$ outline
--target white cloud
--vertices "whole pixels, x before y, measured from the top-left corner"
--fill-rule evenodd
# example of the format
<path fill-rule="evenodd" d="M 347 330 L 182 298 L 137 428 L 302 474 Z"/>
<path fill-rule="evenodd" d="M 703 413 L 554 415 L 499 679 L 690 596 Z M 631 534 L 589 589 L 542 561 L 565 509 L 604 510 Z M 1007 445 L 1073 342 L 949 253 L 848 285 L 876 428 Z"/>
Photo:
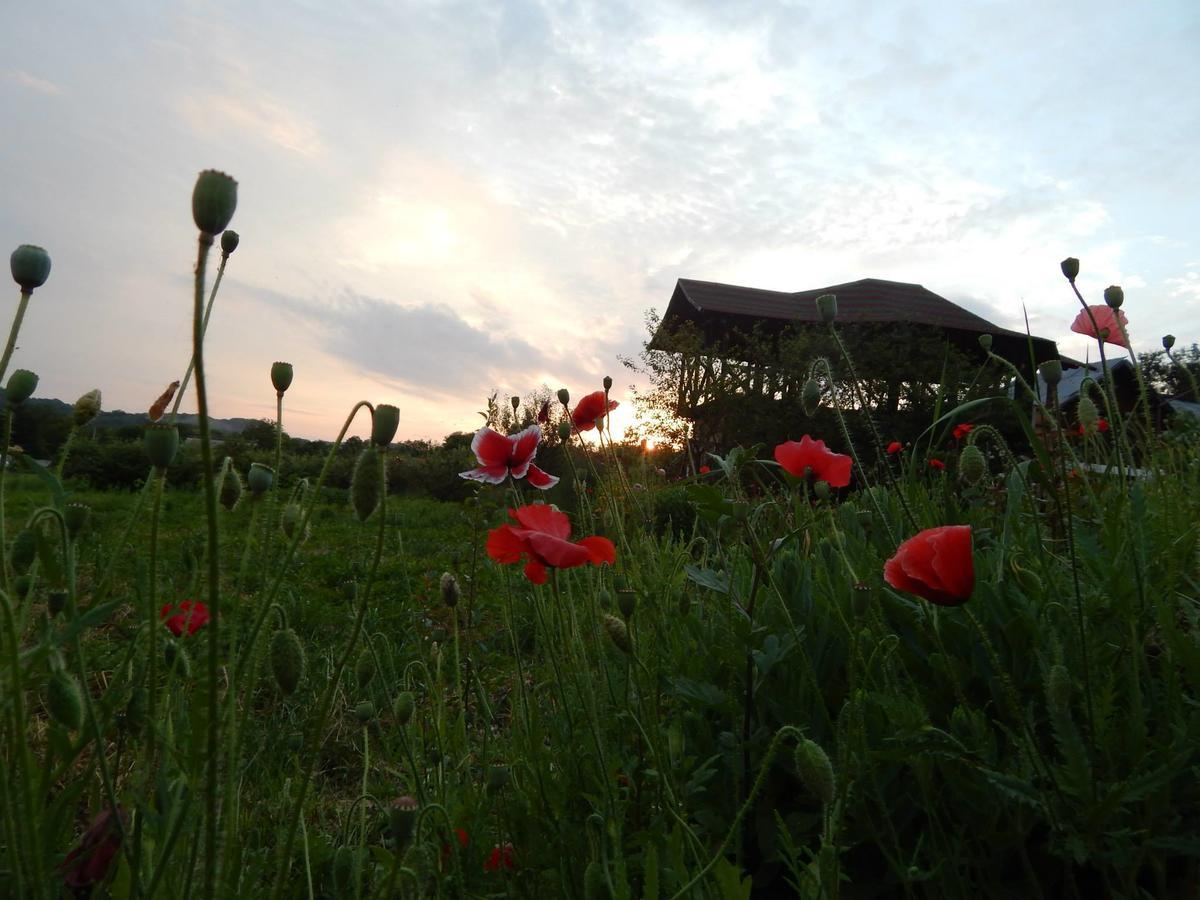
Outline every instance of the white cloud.
<path fill-rule="evenodd" d="M 5 80 L 24 88 L 48 95 L 55 96 L 63 93 L 62 88 L 53 82 L 33 75 L 23 70 L 10 70 L 4 73 Z"/>

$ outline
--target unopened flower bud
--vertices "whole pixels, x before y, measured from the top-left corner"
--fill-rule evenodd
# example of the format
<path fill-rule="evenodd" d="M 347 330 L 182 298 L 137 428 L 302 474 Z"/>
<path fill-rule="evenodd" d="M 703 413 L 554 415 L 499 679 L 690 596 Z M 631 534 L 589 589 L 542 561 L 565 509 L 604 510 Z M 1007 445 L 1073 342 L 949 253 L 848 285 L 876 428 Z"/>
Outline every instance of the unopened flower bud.
<path fill-rule="evenodd" d="M 809 377 L 804 384 L 802 390 L 802 405 L 805 413 L 810 416 L 814 415 L 819 407 L 821 399 L 821 390 L 819 382 L 815 379 Z"/>
<path fill-rule="evenodd" d="M 247 484 L 252 494 L 257 498 L 262 496 L 271 488 L 274 477 L 274 471 L 269 467 L 260 463 L 252 463 L 247 476 Z"/>
<path fill-rule="evenodd" d="M 289 696 L 295 692 L 303 676 L 305 667 L 305 656 L 302 644 L 296 632 L 290 628 L 277 631 L 272 637 L 269 649 L 270 668 L 276 684 L 285 696 Z"/>
<path fill-rule="evenodd" d="M 1086 434 L 1095 434 L 1098 426 L 1099 416 L 1098 408 L 1094 402 L 1090 397 L 1084 395 L 1079 398 L 1077 409 L 1077 417 Z"/>
<path fill-rule="evenodd" d="M 149 425 L 146 429 L 144 435 L 144 449 L 153 467 L 160 473 L 164 472 L 170 465 L 174 459 L 179 449 L 179 432 L 177 426 L 157 422 Z"/>
<path fill-rule="evenodd" d="M 819 500 L 828 501 L 832 498 L 832 491 L 828 482 L 821 480 L 816 482 L 813 487 L 814 493 Z"/>
<path fill-rule="evenodd" d="M 569 391 L 565 388 L 560 388 L 557 392 L 557 397 L 560 403 L 564 406 L 568 406 L 570 398 Z"/>
<path fill-rule="evenodd" d="M 415 699 L 413 693 L 408 691 L 403 691 L 396 696 L 393 706 L 393 714 L 398 724 L 402 726 L 407 725 L 413 714 L 415 706 Z"/>
<path fill-rule="evenodd" d="M 611 390 L 613 383 L 613 379 L 609 376 L 605 375 L 602 380 L 603 388 L 606 394 Z"/>
<path fill-rule="evenodd" d="M 393 800 L 388 809 L 388 825 L 392 838 L 400 845 L 406 845 L 413 835 L 419 808 L 417 801 L 412 796 L 404 795 Z"/>
<path fill-rule="evenodd" d="M 454 575 L 448 572 L 444 572 L 441 577 L 440 582 L 440 589 L 442 601 L 449 608 L 453 608 L 457 606 L 461 595 L 459 584 Z"/>
<path fill-rule="evenodd" d="M 375 406 L 372 421 L 372 429 L 371 440 L 376 446 L 385 448 L 392 442 L 398 428 L 399 416 L 399 411 L 396 406 L 389 404 L 380 404 Z"/>
<path fill-rule="evenodd" d="M 571 427 L 569 422 L 565 421 L 559 423 L 558 432 L 560 440 L 564 442 L 569 440 L 571 432 Z"/>
<path fill-rule="evenodd" d="M 221 248 L 223 257 L 228 258 L 237 248 L 240 241 L 240 235 L 235 231 L 227 229 L 221 234 Z"/>
<path fill-rule="evenodd" d="M 289 539 L 293 538 L 299 529 L 303 516 L 302 509 L 298 503 L 292 502 L 285 506 L 280 516 L 280 526 L 285 536 Z"/>
<path fill-rule="evenodd" d="M 58 669 L 50 678 L 46 685 L 44 699 L 47 710 L 54 721 L 70 730 L 79 730 L 83 721 L 83 703 L 82 692 L 77 680 L 67 672 Z"/>
<path fill-rule="evenodd" d="M 990 352 L 993 344 L 993 336 L 989 333 L 979 334 L 978 340 L 980 347 L 986 352 Z"/>
<path fill-rule="evenodd" d="M 376 710 L 375 704 L 369 700 L 364 700 L 359 702 L 355 708 L 354 714 L 359 723 L 365 726 L 375 718 Z"/>
<path fill-rule="evenodd" d="M 833 802 L 836 790 L 835 774 L 828 756 L 818 743 L 806 738 L 801 741 L 795 751 L 794 759 L 798 775 L 804 785 L 823 805 L 828 806 Z"/>
<path fill-rule="evenodd" d="M 224 473 L 219 490 L 219 501 L 226 510 L 230 511 L 235 508 L 243 493 L 243 486 L 241 477 L 231 464 L 224 468 Z"/>
<path fill-rule="evenodd" d="M 374 446 L 367 446 L 362 451 L 356 463 L 351 480 L 351 499 L 356 516 L 360 522 L 366 522 L 378 507 L 383 490 L 382 475 L 378 452 Z"/>
<path fill-rule="evenodd" d="M 225 230 L 233 216 L 237 203 L 237 183 L 232 177 L 215 170 L 205 170 L 199 174 L 193 191 L 192 204 L 194 221 L 199 230 L 207 235 L 214 236 Z"/>
<path fill-rule="evenodd" d="M 93 389 L 80 397 L 76 402 L 73 409 L 73 421 L 76 426 L 81 427 L 87 424 L 101 412 L 101 393 L 99 389 Z"/>
<path fill-rule="evenodd" d="M 836 296 L 832 294 L 825 294 L 816 298 L 816 303 L 819 314 L 823 322 L 827 323 L 831 323 L 836 319 L 838 309 Z"/>
<path fill-rule="evenodd" d="M 1035 598 L 1040 597 L 1043 585 L 1041 578 L 1032 570 L 1024 568 L 1017 559 L 1012 559 L 1009 564 L 1013 577 L 1017 584 L 1026 594 Z"/>
<path fill-rule="evenodd" d="M 1074 283 L 1079 273 L 1080 267 L 1079 259 L 1070 257 L 1063 260 L 1060 265 L 1063 274 L 1070 283 Z"/>
<path fill-rule="evenodd" d="M 51 267 L 51 261 L 47 252 L 41 247 L 25 244 L 18 247 L 10 256 L 10 271 L 15 282 L 20 286 L 23 293 L 29 293 L 44 284 L 48 277 Z"/>
<path fill-rule="evenodd" d="M 278 395 L 283 395 L 289 388 L 293 380 L 294 372 L 292 363 L 277 361 L 272 364 L 270 371 L 270 376 L 272 384 Z"/>
<path fill-rule="evenodd" d="M 979 447 L 973 444 L 968 444 L 962 451 L 959 460 L 959 473 L 968 484 L 974 484 L 984 477 L 987 471 L 987 467 L 985 458 Z"/>
<path fill-rule="evenodd" d="M 1043 380 L 1048 386 L 1053 387 L 1057 385 L 1061 381 L 1062 375 L 1062 364 L 1060 360 L 1050 360 L 1041 364 L 1038 370 Z"/>
<path fill-rule="evenodd" d="M 1176 340 L 1174 335 L 1169 334 L 1162 337 L 1162 345 L 1165 351 L 1169 351 L 1174 347 Z"/>
<path fill-rule="evenodd" d="M 1118 309 L 1123 305 L 1124 297 L 1123 290 L 1120 286 L 1112 285 L 1104 290 L 1104 299 L 1106 304 L 1113 309 Z"/>
<path fill-rule="evenodd" d="M 605 615 L 603 619 L 604 629 L 614 646 L 627 655 L 632 653 L 632 645 L 626 624 L 622 619 L 611 615 Z"/>
<path fill-rule="evenodd" d="M 6 400 L 14 406 L 18 406 L 31 397 L 37 386 L 39 380 L 37 375 L 29 370 L 17 369 L 10 376 L 6 389 Z"/>

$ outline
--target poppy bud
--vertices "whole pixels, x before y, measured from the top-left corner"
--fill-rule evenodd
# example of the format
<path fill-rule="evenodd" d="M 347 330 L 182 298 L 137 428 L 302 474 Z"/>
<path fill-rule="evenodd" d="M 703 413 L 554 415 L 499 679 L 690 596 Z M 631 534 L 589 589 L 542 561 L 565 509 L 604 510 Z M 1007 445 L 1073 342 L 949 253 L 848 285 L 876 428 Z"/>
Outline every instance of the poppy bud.
<path fill-rule="evenodd" d="M 605 615 L 603 619 L 603 627 L 614 645 L 625 654 L 632 654 L 632 646 L 627 627 L 624 621 L 612 615 Z"/>
<path fill-rule="evenodd" d="M 163 423 L 152 423 L 146 429 L 144 435 L 144 448 L 147 456 L 154 467 L 160 474 L 168 468 L 178 452 L 179 444 L 179 432 L 176 426 Z"/>
<path fill-rule="evenodd" d="M 243 487 L 241 477 L 231 464 L 225 468 L 219 491 L 219 502 L 227 511 L 231 511 L 235 508 L 243 493 Z"/>
<path fill-rule="evenodd" d="M 66 505 L 64 512 L 64 518 L 68 533 L 71 539 L 76 539 L 83 532 L 90 520 L 91 507 L 86 504 L 78 502 L 73 502 Z"/>
<path fill-rule="evenodd" d="M 819 314 L 823 322 L 827 323 L 831 323 L 836 319 L 838 309 L 836 295 L 830 294 L 824 294 L 815 299 Z"/>
<path fill-rule="evenodd" d="M 293 538 L 299 528 L 303 515 L 301 508 L 298 504 L 293 502 L 287 504 L 281 514 L 280 521 L 280 528 L 288 539 Z"/>
<path fill-rule="evenodd" d="M 806 738 L 799 743 L 796 749 L 794 758 L 796 769 L 802 783 L 823 805 L 828 806 L 834 799 L 836 786 L 835 775 L 830 761 L 824 750 L 815 742 Z"/>
<path fill-rule="evenodd" d="M 521 400 L 519 396 L 514 395 L 510 397 L 510 402 L 514 412 L 515 412 L 519 409 Z"/>
<path fill-rule="evenodd" d="M 1053 387 L 1057 385 L 1061 380 L 1062 376 L 1062 364 L 1060 360 L 1051 360 L 1041 364 L 1038 370 L 1043 380 L 1048 386 Z"/>
<path fill-rule="evenodd" d="M 1066 667 L 1060 664 L 1056 664 L 1050 668 L 1046 680 L 1045 688 L 1048 706 L 1057 715 L 1065 715 L 1069 710 L 1069 704 L 1072 691 L 1072 687 L 1070 675 Z"/>
<path fill-rule="evenodd" d="M 993 344 L 993 335 L 986 333 L 979 335 L 978 340 L 980 347 L 986 352 L 990 352 Z"/>
<path fill-rule="evenodd" d="M 1169 334 L 1162 337 L 1162 345 L 1165 351 L 1169 352 L 1174 347 L 1176 340 L 1175 336 Z"/>
<path fill-rule="evenodd" d="M 282 396 L 287 391 L 293 380 L 294 372 L 292 364 L 280 361 L 277 361 L 272 364 L 270 371 L 270 376 L 272 384 L 278 395 Z"/>
<path fill-rule="evenodd" d="M 15 535 L 10 550 L 10 562 L 14 571 L 19 575 L 25 574 L 29 569 L 36 555 L 37 539 L 33 530 L 25 527 Z"/>
<path fill-rule="evenodd" d="M 378 507 L 383 487 L 378 454 L 374 446 L 367 446 L 362 451 L 356 463 L 351 482 L 351 499 L 356 516 L 360 522 L 366 522 Z"/>
<path fill-rule="evenodd" d="M 606 394 L 611 390 L 613 383 L 613 379 L 609 376 L 605 375 L 602 381 L 603 388 Z"/>
<path fill-rule="evenodd" d="M 272 637 L 269 652 L 271 671 L 276 684 L 285 696 L 289 696 L 295 692 L 303 676 L 305 665 L 305 656 L 301 642 L 294 629 L 288 628 L 277 631 Z"/>
<path fill-rule="evenodd" d="M 833 495 L 829 483 L 823 480 L 815 482 L 813 487 L 814 493 L 819 500 L 825 501 L 829 501 Z"/>
<path fill-rule="evenodd" d="M 1080 267 L 1079 259 L 1070 257 L 1063 260 L 1060 264 L 1061 271 L 1070 283 L 1074 283 L 1079 273 Z"/>
<path fill-rule="evenodd" d="M 637 596 L 635 592 L 631 590 L 625 590 L 617 592 L 617 606 L 622 616 L 627 620 L 631 618 L 636 610 L 637 600 Z"/>
<path fill-rule="evenodd" d="M 223 257 L 228 258 L 237 248 L 240 241 L 240 237 L 238 233 L 227 228 L 221 235 L 221 248 Z"/>
<path fill-rule="evenodd" d="M 1112 285 L 1104 290 L 1104 299 L 1106 304 L 1112 309 L 1118 309 L 1123 305 L 1124 297 L 1123 290 L 1120 286 Z"/>
<path fill-rule="evenodd" d="M 399 844 L 404 845 L 411 839 L 414 829 L 419 808 L 416 800 L 412 796 L 404 795 L 393 800 L 389 806 L 388 813 L 388 825 L 392 838 Z"/>
<path fill-rule="evenodd" d="M 1014 579 L 1018 585 L 1026 594 L 1036 597 L 1040 596 L 1043 585 L 1041 578 L 1034 571 L 1024 568 L 1016 559 L 1010 560 L 1010 566 Z"/>
<path fill-rule="evenodd" d="M 460 588 L 456 578 L 450 572 L 444 572 L 441 577 L 440 582 L 440 589 L 442 601 L 449 608 L 457 607 L 461 594 Z"/>
<path fill-rule="evenodd" d="M 565 388 L 560 388 L 557 392 L 557 398 L 563 406 L 568 406 L 570 398 L 569 391 Z"/>
<path fill-rule="evenodd" d="M 819 384 L 816 379 L 810 378 L 803 384 L 802 395 L 802 405 L 805 413 L 810 416 L 814 415 L 819 407 L 821 399 L 821 389 Z"/>
<path fill-rule="evenodd" d="M 275 474 L 271 468 L 260 463 L 252 463 L 248 472 L 247 483 L 251 492 L 256 498 L 260 497 L 271 488 Z"/>
<path fill-rule="evenodd" d="M 495 794 L 502 790 L 508 783 L 510 779 L 510 770 L 508 766 L 500 765 L 494 765 L 489 768 L 486 779 L 485 786 L 486 791 L 490 794 Z"/>
<path fill-rule="evenodd" d="M 570 423 L 565 421 L 559 424 L 558 429 L 558 433 L 561 441 L 565 442 L 569 440 L 571 431 Z"/>
<path fill-rule="evenodd" d="M 346 845 L 338 848 L 334 855 L 332 866 L 333 880 L 338 896 L 348 896 L 353 893 L 354 887 L 355 854 L 353 848 Z"/>
<path fill-rule="evenodd" d="M 398 724 L 402 726 L 407 725 L 411 719 L 415 706 L 415 698 L 411 691 L 403 691 L 398 694 L 393 705 L 393 714 Z"/>
<path fill-rule="evenodd" d="M 37 375 L 29 370 L 16 369 L 10 377 L 6 389 L 6 399 L 11 405 L 18 406 L 31 397 L 37 386 L 39 380 Z"/>
<path fill-rule="evenodd" d="M 970 484 L 974 484 L 984 477 L 987 471 L 986 461 L 980 449 L 975 444 L 968 444 L 962 451 L 959 461 L 959 471 L 963 479 Z"/>
<path fill-rule="evenodd" d="M 99 389 L 93 389 L 80 397 L 76 402 L 73 409 L 73 421 L 76 426 L 81 427 L 87 424 L 101 412 L 101 393 Z"/>
<path fill-rule="evenodd" d="M 47 610 L 51 618 L 57 617 L 66 607 L 68 598 L 68 593 L 63 590 L 52 590 L 47 593 Z"/>
<path fill-rule="evenodd" d="M 374 678 L 376 670 L 373 654 L 368 646 L 362 650 L 356 662 L 355 669 L 355 673 L 358 690 L 362 692 Z"/>
<path fill-rule="evenodd" d="M 1099 416 L 1098 409 L 1090 397 L 1085 395 L 1080 397 L 1077 408 L 1077 417 L 1086 434 L 1094 434 L 1097 428 Z"/>
<path fill-rule="evenodd" d="M 59 670 L 52 674 L 46 685 L 44 699 L 47 710 L 53 720 L 69 730 L 78 730 L 83 722 L 83 705 L 81 689 L 75 678 L 65 671 Z"/>
<path fill-rule="evenodd" d="M 368 724 L 375 718 L 376 710 L 374 703 L 369 700 L 364 700 L 359 702 L 355 708 L 354 714 L 359 723 L 364 726 Z"/>
<path fill-rule="evenodd" d="M 30 293 L 35 289 L 43 285 L 47 279 L 51 268 L 51 261 L 47 252 L 40 246 L 22 244 L 10 255 L 10 271 L 15 282 L 20 286 L 23 293 Z"/>
<path fill-rule="evenodd" d="M 175 670 L 181 679 L 189 679 L 191 674 L 191 661 L 186 649 L 174 641 L 169 640 L 164 646 L 164 661 L 168 671 Z"/>
<path fill-rule="evenodd" d="M 193 219 L 200 231 L 213 237 L 225 230 L 233 216 L 237 203 L 237 183 L 232 177 L 215 170 L 205 170 L 199 174 L 194 189 L 192 199 Z"/>
<path fill-rule="evenodd" d="M 371 441 L 377 446 L 385 448 L 392 442 L 398 428 L 399 416 L 399 411 L 396 406 L 389 404 L 379 404 L 374 409 L 372 420 L 372 428 Z"/>

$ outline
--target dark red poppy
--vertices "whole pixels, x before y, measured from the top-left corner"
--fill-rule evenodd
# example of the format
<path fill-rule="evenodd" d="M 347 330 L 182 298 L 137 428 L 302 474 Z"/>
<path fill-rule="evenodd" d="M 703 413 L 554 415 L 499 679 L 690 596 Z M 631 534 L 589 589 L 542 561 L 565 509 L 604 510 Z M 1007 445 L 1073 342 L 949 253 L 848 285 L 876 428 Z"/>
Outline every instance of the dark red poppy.
<path fill-rule="evenodd" d="M 940 460 L 933 458 L 929 459 L 929 466 L 937 470 L 943 470 L 946 468 L 945 463 Z"/>
<path fill-rule="evenodd" d="M 615 546 L 607 538 L 595 536 L 584 538 L 574 544 L 570 540 L 571 528 L 568 516 L 553 506 L 538 503 L 508 510 L 520 527 L 506 524 L 490 531 L 486 545 L 488 556 L 503 564 L 515 563 L 525 559 L 524 575 L 534 584 L 544 584 L 547 579 L 547 567 L 571 568 L 590 563 L 597 565 L 602 563 L 615 564 Z"/>
<path fill-rule="evenodd" d="M 893 455 L 902 451 L 904 446 L 898 441 L 893 441 L 887 446 L 886 451 L 889 455 Z"/>
<path fill-rule="evenodd" d="M 850 481 L 852 461 L 850 456 L 833 452 L 828 449 L 822 440 L 815 440 L 805 434 L 799 442 L 789 441 L 775 447 L 774 456 L 777 462 L 792 475 L 803 478 L 810 474 L 817 480 L 827 482 L 832 488 L 846 487 Z"/>
<path fill-rule="evenodd" d="M 582 431 L 590 430 L 600 425 L 604 417 L 619 405 L 617 401 L 606 401 L 605 391 L 596 391 L 587 395 L 580 400 L 571 414 L 572 423 L 577 430 Z"/>
<path fill-rule="evenodd" d="M 189 636 L 193 635 L 210 621 L 210 614 L 206 605 L 202 601 L 185 600 L 176 605 L 170 604 L 164 604 L 160 611 L 160 618 L 168 629 L 177 637 L 182 637 L 185 631 Z"/>
<path fill-rule="evenodd" d="M 462 827 L 454 829 L 455 836 L 461 848 L 466 849 L 469 844 L 469 833 Z M 441 847 L 441 860 L 444 865 L 449 859 L 452 851 L 452 847 L 450 843 L 443 843 Z"/>
<path fill-rule="evenodd" d="M 541 425 L 548 424 L 550 419 L 550 400 L 544 400 L 537 415 L 537 422 Z"/>
<path fill-rule="evenodd" d="M 711 473 L 711 469 L 708 465 L 703 465 L 699 467 L 698 472 L 701 475 L 705 475 Z"/>
<path fill-rule="evenodd" d="M 72 889 L 88 889 L 105 879 L 121 844 L 121 824 L 128 820 L 124 811 L 106 808 L 95 816 L 76 847 L 71 850 L 59 866 L 65 885 Z"/>
<path fill-rule="evenodd" d="M 502 484 L 509 475 L 515 480 L 527 477 L 528 484 L 543 490 L 553 487 L 559 481 L 558 477 L 551 476 L 532 463 L 542 436 L 540 426 L 534 425 L 514 435 L 506 436 L 486 426 L 479 429 L 473 439 L 471 448 L 480 464 L 477 468 L 460 473 L 460 477 L 485 483 Z"/>
<path fill-rule="evenodd" d="M 1127 332 L 1128 321 L 1124 313 L 1104 305 L 1089 306 L 1077 315 L 1071 326 L 1071 331 L 1122 347 L 1127 347 L 1125 336 Z"/>
<path fill-rule="evenodd" d="M 955 426 L 953 430 L 953 436 L 955 440 L 960 440 L 967 435 L 974 429 L 974 425 L 970 423 L 962 423 Z"/>
<path fill-rule="evenodd" d="M 884 577 L 888 584 L 897 589 L 912 593 L 938 605 L 955 606 L 966 602 L 972 594 L 975 582 L 972 545 L 972 533 L 970 525 L 938 527 L 924 530 L 901 544 L 892 558 L 884 564 Z"/>
<path fill-rule="evenodd" d="M 485 871 L 494 872 L 504 868 L 511 870 L 515 868 L 515 852 L 512 843 L 506 842 L 502 847 L 496 844 L 483 866 Z"/>

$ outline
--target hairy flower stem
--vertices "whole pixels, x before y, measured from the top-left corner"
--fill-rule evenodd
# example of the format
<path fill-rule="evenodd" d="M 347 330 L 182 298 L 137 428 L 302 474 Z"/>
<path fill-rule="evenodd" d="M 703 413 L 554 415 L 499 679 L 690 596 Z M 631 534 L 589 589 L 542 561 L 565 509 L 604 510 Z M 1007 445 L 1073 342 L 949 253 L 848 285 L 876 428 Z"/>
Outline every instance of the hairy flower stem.
<path fill-rule="evenodd" d="M 7 524 L 5 506 L 6 473 L 8 466 L 8 452 L 10 448 L 14 413 L 10 405 L 5 414 L 3 443 L 0 449 L 0 588 L 6 593 L 10 591 L 11 580 L 9 576 L 7 553 Z"/>
<path fill-rule="evenodd" d="M 275 425 L 276 439 L 274 462 L 274 475 L 271 486 L 265 539 L 262 549 L 262 565 L 266 568 L 271 566 L 273 561 L 273 549 L 279 525 L 279 513 L 280 471 L 282 456 L 282 425 L 283 393 L 277 390 L 277 413 Z"/>
<path fill-rule="evenodd" d="M 14 743 L 11 775 L 4 778 L 17 786 L 24 826 L 19 829 L 21 840 L 16 849 L 17 859 L 13 865 L 14 870 L 19 871 L 23 862 L 28 866 L 30 881 L 36 885 L 43 885 L 45 880 L 40 870 L 44 857 L 41 845 L 40 815 L 35 814 L 31 789 L 34 782 L 35 769 L 29 747 L 27 732 L 28 719 L 25 706 L 25 689 L 21 675 L 20 643 L 12 601 L 7 591 L 0 591 L 0 610 L 3 614 L 8 667 L 12 672 L 10 681 L 11 703 L 4 704 L 10 712 L 10 726 Z"/>
<path fill-rule="evenodd" d="M 14 319 L 3 355 L 0 359 L 0 382 L 2 382 L 16 345 L 16 341 L 32 292 L 31 290 L 22 289 L 20 293 L 20 301 Z"/>
<path fill-rule="evenodd" d="M 205 309 L 201 328 L 203 337 L 206 333 L 215 298 L 223 276 L 228 256 L 223 254 Z M 187 389 L 195 364 L 195 354 L 193 353 L 184 374 L 174 400 L 170 415 L 169 423 L 174 424 L 184 395 Z"/>
<path fill-rule="evenodd" d="M 745 657 L 745 679 L 743 703 L 741 752 L 742 760 L 742 784 L 749 788 L 747 781 L 750 770 L 750 741 L 753 718 L 754 692 L 754 659 L 752 650 L 748 640 Z M 748 623 L 747 635 L 753 635 L 753 628 L 755 605 L 762 578 L 764 564 L 759 557 L 758 546 L 751 547 L 753 572 L 746 612 Z M 739 859 L 744 849 L 746 836 L 744 832 L 739 835 Z"/>

